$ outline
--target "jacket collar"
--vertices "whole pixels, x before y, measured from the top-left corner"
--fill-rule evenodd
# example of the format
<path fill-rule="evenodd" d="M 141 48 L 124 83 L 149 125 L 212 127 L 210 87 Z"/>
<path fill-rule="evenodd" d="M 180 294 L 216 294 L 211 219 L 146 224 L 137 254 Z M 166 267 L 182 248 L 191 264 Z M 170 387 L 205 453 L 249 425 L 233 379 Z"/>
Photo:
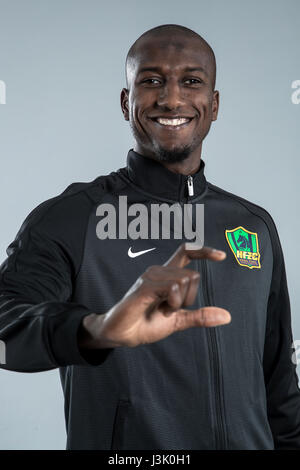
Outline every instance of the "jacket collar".
<path fill-rule="evenodd" d="M 187 186 L 188 176 L 179 174 L 170 171 L 158 162 L 150 158 L 144 156 L 130 149 L 127 156 L 127 165 L 126 169 L 128 178 L 137 186 L 146 192 L 161 198 L 177 201 L 184 201 L 188 196 L 188 184 Z M 194 195 L 189 197 L 190 200 L 197 198 L 205 191 L 207 184 L 204 172 L 205 163 L 201 158 L 200 167 L 198 171 L 192 175 Z"/>

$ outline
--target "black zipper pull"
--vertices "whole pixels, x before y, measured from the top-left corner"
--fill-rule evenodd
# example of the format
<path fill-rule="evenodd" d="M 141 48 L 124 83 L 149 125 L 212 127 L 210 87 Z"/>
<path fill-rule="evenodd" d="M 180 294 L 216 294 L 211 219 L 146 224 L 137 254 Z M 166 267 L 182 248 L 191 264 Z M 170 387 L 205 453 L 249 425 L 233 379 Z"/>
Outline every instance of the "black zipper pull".
<path fill-rule="evenodd" d="M 193 196 L 194 195 L 194 191 L 193 178 L 191 175 L 188 175 L 187 179 L 188 193 L 189 196 Z"/>

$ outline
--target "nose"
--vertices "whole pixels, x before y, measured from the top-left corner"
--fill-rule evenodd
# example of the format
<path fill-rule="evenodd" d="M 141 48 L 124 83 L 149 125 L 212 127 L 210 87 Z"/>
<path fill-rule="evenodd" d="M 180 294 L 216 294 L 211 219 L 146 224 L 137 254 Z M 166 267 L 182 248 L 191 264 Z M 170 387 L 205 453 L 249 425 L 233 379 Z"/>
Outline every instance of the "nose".
<path fill-rule="evenodd" d="M 170 80 L 165 82 L 164 86 L 161 87 L 159 95 L 157 99 L 157 104 L 162 107 L 170 109 L 175 109 L 179 107 L 184 104 L 182 95 L 182 91 L 177 81 L 175 80 Z"/>

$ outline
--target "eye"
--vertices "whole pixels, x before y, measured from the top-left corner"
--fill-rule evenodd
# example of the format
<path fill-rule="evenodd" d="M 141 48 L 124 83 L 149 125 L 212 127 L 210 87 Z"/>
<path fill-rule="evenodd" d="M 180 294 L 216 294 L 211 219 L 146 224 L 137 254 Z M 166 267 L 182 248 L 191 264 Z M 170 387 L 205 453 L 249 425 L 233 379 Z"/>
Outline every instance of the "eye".
<path fill-rule="evenodd" d="M 159 79 L 149 78 L 144 80 L 143 79 L 142 83 L 147 83 L 151 82 L 153 82 L 151 83 L 149 84 L 156 84 L 156 83 L 152 83 L 154 82 L 156 82 L 160 83 Z"/>
<path fill-rule="evenodd" d="M 194 84 L 203 83 L 203 81 L 201 79 L 197 78 L 198 79 L 192 78 L 188 78 L 190 79 L 186 79 L 185 82 L 190 81 L 191 83 L 191 81 L 195 82 L 191 84 Z"/>

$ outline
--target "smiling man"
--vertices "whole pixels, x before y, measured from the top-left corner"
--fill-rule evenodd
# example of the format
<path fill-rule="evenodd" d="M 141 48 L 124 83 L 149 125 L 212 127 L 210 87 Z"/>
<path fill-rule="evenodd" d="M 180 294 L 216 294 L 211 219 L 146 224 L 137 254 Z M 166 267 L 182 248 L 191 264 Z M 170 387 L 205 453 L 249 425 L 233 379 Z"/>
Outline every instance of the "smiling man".
<path fill-rule="evenodd" d="M 126 59 L 126 86 L 121 93 L 121 109 L 134 135 L 134 148 L 128 151 L 126 167 L 88 183 L 73 183 L 61 194 L 44 202 L 31 212 L 7 250 L 8 257 L 1 266 L 0 291 L 0 339 L 5 344 L 6 362 L 0 366 L 11 371 L 36 372 L 59 368 L 64 394 L 68 449 L 178 449 L 300 449 L 300 394 L 295 366 L 291 361 L 292 341 L 291 318 L 283 255 L 275 225 L 270 215 L 261 207 L 208 183 L 204 174 L 205 164 L 201 157 L 202 143 L 218 113 L 219 93 L 215 89 L 216 65 L 213 50 L 196 32 L 179 25 L 162 25 L 146 32 L 131 46 Z M 170 207 L 187 208 L 192 227 L 198 226 L 194 209 L 204 204 L 203 230 L 205 246 L 190 244 L 184 231 L 179 238 L 173 222 L 169 238 L 138 236 L 152 216 L 151 206 L 161 204 L 161 225 Z M 127 201 L 128 210 L 116 210 L 120 197 Z M 134 232 L 126 231 L 127 216 L 135 226 Z M 113 227 L 112 233 L 103 229 L 109 224 Z M 141 212 L 141 218 L 131 219 Z"/>

